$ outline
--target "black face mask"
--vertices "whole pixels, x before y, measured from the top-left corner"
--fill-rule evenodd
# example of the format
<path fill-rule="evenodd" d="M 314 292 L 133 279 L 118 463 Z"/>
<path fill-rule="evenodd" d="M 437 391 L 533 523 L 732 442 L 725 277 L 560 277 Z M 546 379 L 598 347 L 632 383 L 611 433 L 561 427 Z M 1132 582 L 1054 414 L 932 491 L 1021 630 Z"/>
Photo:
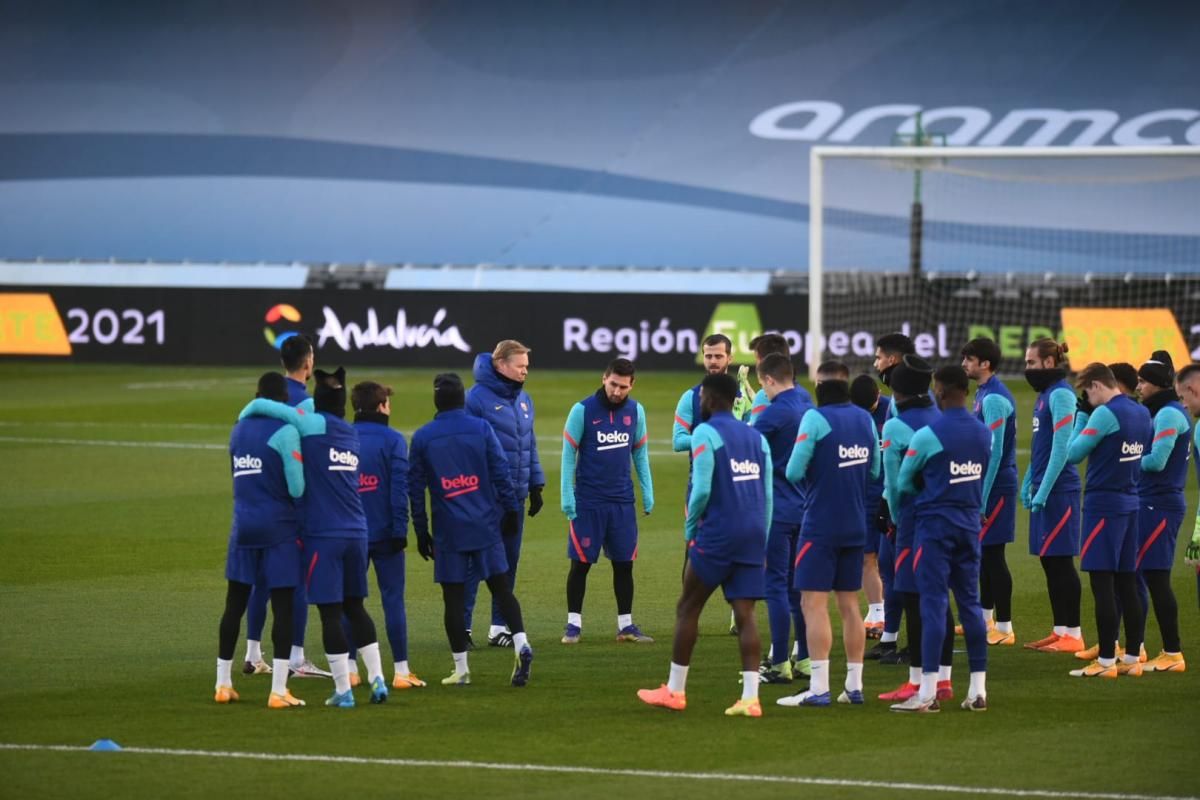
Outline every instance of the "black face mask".
<path fill-rule="evenodd" d="M 850 402 L 849 382 L 842 380 L 825 380 L 815 386 L 818 406 L 832 405 Z"/>
<path fill-rule="evenodd" d="M 1041 393 L 1051 386 L 1060 381 L 1065 379 L 1066 375 L 1066 370 L 1060 367 L 1052 368 L 1026 369 L 1024 373 L 1026 379 L 1029 384 L 1036 392 Z"/>
<path fill-rule="evenodd" d="M 890 375 L 897 365 L 894 364 L 886 368 L 880 372 L 880 381 L 886 386 L 890 386 Z"/>
<path fill-rule="evenodd" d="M 360 411 L 355 413 L 354 422 L 371 422 L 387 426 L 389 423 L 389 415 L 378 412 L 372 412 Z"/>
<path fill-rule="evenodd" d="M 896 402 L 895 406 L 898 413 L 913 409 L 930 407 L 934 405 L 933 399 L 926 394 L 916 396 L 907 398 L 906 400 Z"/>
<path fill-rule="evenodd" d="M 595 395 L 603 407 L 611 411 L 617 410 L 623 407 L 628 400 L 628 396 L 619 403 L 614 404 L 608 397 L 605 387 L 601 386 L 597 391 Z"/>

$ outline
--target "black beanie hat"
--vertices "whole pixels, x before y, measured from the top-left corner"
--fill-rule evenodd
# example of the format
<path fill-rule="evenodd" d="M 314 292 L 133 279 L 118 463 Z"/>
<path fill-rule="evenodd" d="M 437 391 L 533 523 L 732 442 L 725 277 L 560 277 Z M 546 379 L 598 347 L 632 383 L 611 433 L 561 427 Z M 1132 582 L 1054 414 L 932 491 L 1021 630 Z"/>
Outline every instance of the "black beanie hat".
<path fill-rule="evenodd" d="M 439 412 L 461 408 L 465 406 L 465 390 L 461 379 L 456 373 L 442 373 L 434 377 L 434 400 L 435 406 Z"/>
<path fill-rule="evenodd" d="M 345 416 L 347 397 L 345 385 L 345 370 L 342 366 L 331 374 L 318 369 L 314 371 L 314 408 L 319 412 L 325 412 L 341 418 Z"/>
<path fill-rule="evenodd" d="M 933 373 L 933 368 L 926 360 L 915 355 L 906 354 L 890 374 L 889 384 L 893 391 L 909 396 L 919 396 L 928 392 Z"/>
<path fill-rule="evenodd" d="M 1152 353 L 1151 358 L 1138 369 L 1138 376 L 1143 380 L 1159 388 L 1171 388 L 1175 372 L 1172 359 L 1168 351 L 1158 350 Z"/>

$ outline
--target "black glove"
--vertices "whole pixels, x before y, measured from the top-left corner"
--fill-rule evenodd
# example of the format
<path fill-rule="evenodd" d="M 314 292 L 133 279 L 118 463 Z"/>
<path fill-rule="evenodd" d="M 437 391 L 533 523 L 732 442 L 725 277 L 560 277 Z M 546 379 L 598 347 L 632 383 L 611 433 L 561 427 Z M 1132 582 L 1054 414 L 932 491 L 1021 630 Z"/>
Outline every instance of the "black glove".
<path fill-rule="evenodd" d="M 530 489 L 529 496 L 529 508 L 528 513 L 529 517 L 535 517 L 540 511 L 544 505 L 542 494 L 543 490 L 543 486 L 535 486 Z"/>
<path fill-rule="evenodd" d="M 404 551 L 407 546 L 407 537 L 403 536 L 398 537 L 392 537 L 390 540 L 391 552 L 396 553 Z"/>
<path fill-rule="evenodd" d="M 1086 391 L 1081 390 L 1077 402 L 1077 407 L 1080 412 L 1089 415 L 1094 411 L 1094 406 L 1089 401 L 1087 397 Z"/>
<path fill-rule="evenodd" d="M 434 555 L 433 550 L 433 541 L 428 531 L 419 529 L 416 531 L 418 551 L 422 558 L 427 561 Z"/>
<path fill-rule="evenodd" d="M 877 530 L 881 533 L 886 534 L 892 525 L 889 507 L 886 499 L 881 498 L 877 509 L 876 518 L 876 524 Z"/>
<path fill-rule="evenodd" d="M 510 511 L 506 511 L 501 521 L 501 533 L 504 538 L 511 538 L 517 535 L 519 529 L 520 519 L 520 512 L 515 509 Z"/>

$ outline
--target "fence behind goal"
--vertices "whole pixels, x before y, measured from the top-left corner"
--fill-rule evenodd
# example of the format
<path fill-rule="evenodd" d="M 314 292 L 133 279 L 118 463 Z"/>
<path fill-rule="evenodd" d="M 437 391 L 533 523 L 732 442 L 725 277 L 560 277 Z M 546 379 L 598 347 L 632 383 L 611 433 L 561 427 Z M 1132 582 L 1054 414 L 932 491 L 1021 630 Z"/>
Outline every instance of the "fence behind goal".
<path fill-rule="evenodd" d="M 1086 360 L 1141 362 L 1155 349 L 1170 349 L 1177 361 L 1193 359 L 1189 344 L 1200 329 L 1200 147 L 994 148 L 926 147 L 860 148 L 814 147 L 810 167 L 809 336 L 824 333 L 825 351 L 809 350 L 810 370 L 821 358 L 838 357 L 857 369 L 868 368 L 871 356 L 856 345 L 855 332 L 905 330 L 918 339 L 918 349 L 938 361 L 953 359 L 966 339 L 985 334 L 1002 344 L 1005 372 L 1020 372 L 1025 344 L 1038 335 L 1067 336 L 1079 367 Z"/>

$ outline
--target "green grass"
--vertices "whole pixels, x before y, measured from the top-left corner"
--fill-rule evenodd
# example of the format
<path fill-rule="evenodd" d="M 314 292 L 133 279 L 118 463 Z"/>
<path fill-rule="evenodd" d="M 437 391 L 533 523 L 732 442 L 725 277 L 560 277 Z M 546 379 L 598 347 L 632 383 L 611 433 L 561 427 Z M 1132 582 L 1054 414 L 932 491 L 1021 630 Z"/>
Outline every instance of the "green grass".
<path fill-rule="evenodd" d="M 535 371 L 528 386 L 538 404 L 542 459 L 548 478 L 546 511 L 528 524 L 517 589 L 537 656 L 531 686 L 523 692 L 507 686 L 512 652 L 483 648 L 472 654 L 473 687 L 394 693 L 387 705 L 344 711 L 321 707 L 330 683 L 293 680 L 292 689 L 312 705 L 296 713 L 267 712 L 268 677 L 236 679 L 243 703 L 219 708 L 211 699 L 230 505 L 225 443 L 236 412 L 253 391 L 255 369 L 160 369 L 0 363 L 0 545 L 0 654 L 0 742 L 78 745 L 109 737 L 127 746 L 569 765 L 609 768 L 804 776 L 1082 792 L 1196 793 L 1190 765 L 1200 741 L 1200 671 L 1107 682 L 1068 679 L 1076 660 L 1009 648 L 990 650 L 988 714 L 972 716 L 953 706 L 937 716 L 914 718 L 891 715 L 879 700 L 860 708 L 782 709 L 772 703 L 785 687 L 763 687 L 766 714 L 761 720 L 725 719 L 720 711 L 738 697 L 736 644 L 727 634 L 728 608 L 715 600 L 706 612 L 689 682 L 689 709 L 681 716 L 643 707 L 633 692 L 665 681 L 682 548 L 680 514 L 687 461 L 668 452 L 671 415 L 680 392 L 695 375 L 644 374 L 634 393 L 648 408 L 658 509 L 642 526 L 634 617 L 660 641 L 650 646 L 617 645 L 610 574 L 603 564 L 591 573 L 583 643 L 570 649 L 557 644 L 565 618 L 566 535 L 558 504 L 558 434 L 570 404 L 594 390 L 598 375 Z M 347 795 L 586 797 L 728 794 L 858 796 L 868 790 L 589 775 L 571 776 L 434 767 L 287 763 L 149 755 L 0 751 L 1 796 L 211 796 L 217 792 L 314 797 Z M 451 669 L 431 568 L 413 553 L 409 566 L 410 661 L 417 672 L 434 683 Z M 1017 544 L 1010 549 L 1018 640 L 1043 636 L 1051 624 L 1040 567 L 1026 552 L 1025 515 L 1020 516 Z M 397 388 L 392 424 L 408 433 L 431 416 L 429 371 L 357 371 L 350 377 L 382 379 Z M 1200 639 L 1194 574 L 1181 565 L 1175 572 L 1185 650 Z M 902 681 L 905 669 L 868 664 L 865 681 L 870 698 Z M 1016 383 L 1022 446 L 1026 446 L 1032 393 Z M 98 446 L 14 439 L 137 441 L 146 447 Z M 320 655 L 319 621 L 312 614 L 308 634 L 309 653 Z M 1085 636 L 1094 639 L 1091 604 L 1085 587 Z M 965 691 L 965 656 L 958 655 L 956 689 Z M 843 673 L 840 645 L 834 645 L 834 682 Z M 1152 653 L 1161 645 L 1153 619 L 1147 636 Z M 154 446 L 161 442 L 208 446 L 212 449 Z M 486 628 L 485 608 L 479 608 L 476 629 Z M 376 597 L 368 604 L 383 631 Z"/>

